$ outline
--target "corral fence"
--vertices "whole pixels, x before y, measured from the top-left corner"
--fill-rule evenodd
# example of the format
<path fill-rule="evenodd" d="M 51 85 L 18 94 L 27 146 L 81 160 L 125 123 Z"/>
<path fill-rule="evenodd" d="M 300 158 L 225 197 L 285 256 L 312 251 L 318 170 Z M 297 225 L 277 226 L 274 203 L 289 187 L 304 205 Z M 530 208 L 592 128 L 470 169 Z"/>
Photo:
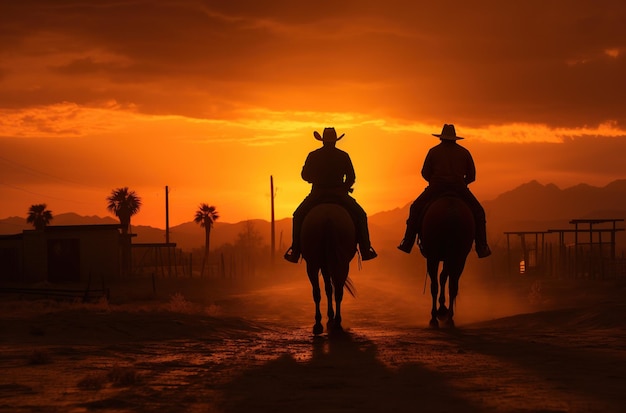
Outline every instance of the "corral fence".
<path fill-rule="evenodd" d="M 242 277 L 253 277 L 257 275 L 270 265 L 268 252 L 262 249 L 251 250 L 232 248 L 212 251 L 207 261 L 205 258 L 204 251 L 200 249 L 189 252 L 184 252 L 173 244 L 133 244 L 132 257 L 132 274 L 138 276 L 146 275 L 154 277 L 169 278 L 185 277 L 190 278 L 195 278 L 199 277 L 232 279 Z"/>
<path fill-rule="evenodd" d="M 559 229 L 550 229 L 546 231 L 525 231 L 505 232 L 507 239 L 507 254 L 509 273 L 516 271 L 520 273 L 535 273 L 541 275 L 570 278 L 593 279 L 605 279 L 626 278 L 626 258 L 623 253 L 617 254 L 617 234 L 625 229 L 618 228 L 616 223 L 625 221 L 620 219 L 576 219 L 569 221 L 575 228 Z M 558 242 L 549 242 L 545 239 L 553 239 L 556 235 Z"/>

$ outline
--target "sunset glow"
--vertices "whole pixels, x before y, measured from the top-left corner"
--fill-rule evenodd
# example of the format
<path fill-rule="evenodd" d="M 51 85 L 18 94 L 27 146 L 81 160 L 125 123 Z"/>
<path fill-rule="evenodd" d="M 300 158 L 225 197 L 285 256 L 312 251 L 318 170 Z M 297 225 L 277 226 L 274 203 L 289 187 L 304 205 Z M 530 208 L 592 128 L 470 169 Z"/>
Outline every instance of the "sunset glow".
<path fill-rule="evenodd" d="M 532 179 L 565 187 L 582 182 L 599 186 L 626 177 L 622 159 L 626 144 L 625 91 L 626 6 L 620 1 L 583 5 L 560 2 L 538 5 L 485 2 L 481 6 L 405 1 L 380 2 L 364 1 L 299 3 L 276 1 L 270 6 L 256 2 L 177 1 L 52 2 L 42 1 L 8 2 L 0 7 L 0 195 L 0 217 L 25 216 L 30 205 L 45 202 L 53 213 L 108 216 L 105 199 L 113 188 L 128 186 L 142 198 L 144 204 L 132 224 L 165 227 L 165 186 L 169 186 L 170 225 L 190 222 L 199 203 L 215 204 L 224 223 L 270 216 L 270 175 L 275 179 L 277 218 L 289 217 L 311 187 L 299 177 L 306 154 L 319 146 L 312 133 L 331 125 L 346 136 L 337 146 L 351 154 L 357 175 L 354 196 L 369 214 L 404 206 L 419 194 L 426 184 L 420 175 L 421 164 L 443 123 L 454 123 L 463 145 L 472 151 L 479 172 L 471 190 L 481 199 L 490 199 Z"/>

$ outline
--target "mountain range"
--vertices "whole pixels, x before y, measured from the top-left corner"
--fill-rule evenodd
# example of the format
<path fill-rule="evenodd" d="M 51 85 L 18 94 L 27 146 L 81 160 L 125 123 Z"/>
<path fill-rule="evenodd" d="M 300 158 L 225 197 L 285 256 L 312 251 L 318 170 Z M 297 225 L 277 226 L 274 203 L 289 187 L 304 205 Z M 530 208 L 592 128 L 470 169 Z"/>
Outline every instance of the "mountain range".
<path fill-rule="evenodd" d="M 550 229 L 574 229 L 569 222 L 573 219 L 626 219 L 626 179 L 614 181 L 603 187 L 596 187 L 585 184 L 579 184 L 562 190 L 554 184 L 542 184 L 534 180 L 501 194 L 492 200 L 482 201 L 487 217 L 487 226 L 490 239 L 500 238 L 504 232 L 543 231 Z M 402 238 L 410 203 L 401 207 L 369 215 L 369 225 L 372 242 L 376 249 L 394 248 Z M 270 243 L 271 223 L 261 218 L 237 223 L 216 222 L 211 233 L 211 246 L 215 247 L 228 243 L 234 243 L 240 234 L 251 229 L 259 234 L 266 244 Z M 191 221 L 170 228 L 170 241 L 186 251 L 202 247 L 204 240 L 204 229 Z M 82 216 L 72 213 L 55 215 L 51 225 L 118 224 L 118 220 L 112 217 Z M 132 225 L 132 232 L 138 234 L 133 243 L 146 243 L 165 242 L 165 230 L 148 226 L 138 226 Z M 279 251 L 286 249 L 291 242 L 291 218 L 285 218 L 275 222 L 276 246 Z M 0 220 L 0 234 L 15 234 L 32 227 L 24 217 L 10 217 Z"/>

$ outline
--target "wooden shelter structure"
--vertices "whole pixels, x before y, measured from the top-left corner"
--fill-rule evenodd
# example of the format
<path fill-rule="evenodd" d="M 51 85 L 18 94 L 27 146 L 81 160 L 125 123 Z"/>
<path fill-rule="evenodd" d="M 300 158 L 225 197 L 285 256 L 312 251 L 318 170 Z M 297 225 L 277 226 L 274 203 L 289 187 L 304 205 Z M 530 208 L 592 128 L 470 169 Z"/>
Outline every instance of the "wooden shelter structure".
<path fill-rule="evenodd" d="M 625 229 L 616 227 L 618 222 L 623 222 L 625 219 L 574 219 L 568 222 L 575 228 L 559 229 L 549 229 L 545 231 L 515 231 L 505 232 L 507 239 L 507 261 L 510 275 L 513 269 L 519 267 L 519 273 L 536 273 L 544 275 L 574 278 L 609 278 L 626 276 L 626 259 L 617 256 L 616 245 L 616 235 Z M 519 248 L 512 248 L 510 235 L 519 236 Z M 556 245 L 545 240 L 551 234 L 559 235 Z M 514 257 L 519 252 L 518 258 Z"/>
<path fill-rule="evenodd" d="M 505 232 L 507 239 L 507 258 L 509 273 L 511 276 L 512 269 L 519 266 L 519 273 L 535 272 L 543 270 L 545 264 L 547 252 L 546 247 L 545 236 L 549 231 L 512 231 L 510 232 Z M 516 250 L 511 247 L 511 235 L 519 237 L 519 250 Z M 519 256 L 513 262 L 513 255 L 519 251 Z"/>
<path fill-rule="evenodd" d="M 176 243 L 168 242 L 164 243 L 133 243 L 132 247 L 134 251 L 133 272 L 139 274 L 146 272 L 156 275 L 166 276 L 178 276 L 179 269 L 184 272 L 184 266 L 180 269 L 182 258 L 177 257 Z"/>
<path fill-rule="evenodd" d="M 575 219 L 568 223 L 574 225 L 574 229 L 551 229 L 547 231 L 558 234 L 559 239 L 558 246 L 558 258 L 559 268 L 571 278 L 602 278 L 623 275 L 623 259 L 618 259 L 616 252 L 616 233 L 624 230 L 624 228 L 618 228 L 616 223 L 625 221 L 622 219 Z M 567 239 L 566 234 L 573 234 L 573 241 Z"/>

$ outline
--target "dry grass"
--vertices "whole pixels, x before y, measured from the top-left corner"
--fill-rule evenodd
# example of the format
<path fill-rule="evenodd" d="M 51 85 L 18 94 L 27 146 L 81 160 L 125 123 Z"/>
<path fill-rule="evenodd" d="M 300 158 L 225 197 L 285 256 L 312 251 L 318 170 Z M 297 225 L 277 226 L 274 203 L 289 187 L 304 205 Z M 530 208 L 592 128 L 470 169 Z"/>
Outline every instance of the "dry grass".
<path fill-rule="evenodd" d="M 29 356 L 28 360 L 28 364 L 33 365 L 42 365 L 51 363 L 51 357 L 47 350 L 34 350 Z"/>
<path fill-rule="evenodd" d="M 140 383 L 141 381 L 141 376 L 134 367 L 126 366 L 113 366 L 110 371 L 90 374 L 84 377 L 77 383 L 77 387 L 82 390 L 98 391 L 108 386 L 119 388 L 120 387 L 131 387 Z"/>
<path fill-rule="evenodd" d="M 86 390 L 95 391 L 100 390 L 105 387 L 107 383 L 107 379 L 106 374 L 89 374 L 83 378 L 77 383 L 77 387 L 82 390 Z"/>
<path fill-rule="evenodd" d="M 131 367 L 126 367 L 114 366 L 110 372 L 106 376 L 108 380 L 112 385 L 114 387 L 129 387 L 139 383 L 141 381 L 141 377 L 135 368 Z"/>

